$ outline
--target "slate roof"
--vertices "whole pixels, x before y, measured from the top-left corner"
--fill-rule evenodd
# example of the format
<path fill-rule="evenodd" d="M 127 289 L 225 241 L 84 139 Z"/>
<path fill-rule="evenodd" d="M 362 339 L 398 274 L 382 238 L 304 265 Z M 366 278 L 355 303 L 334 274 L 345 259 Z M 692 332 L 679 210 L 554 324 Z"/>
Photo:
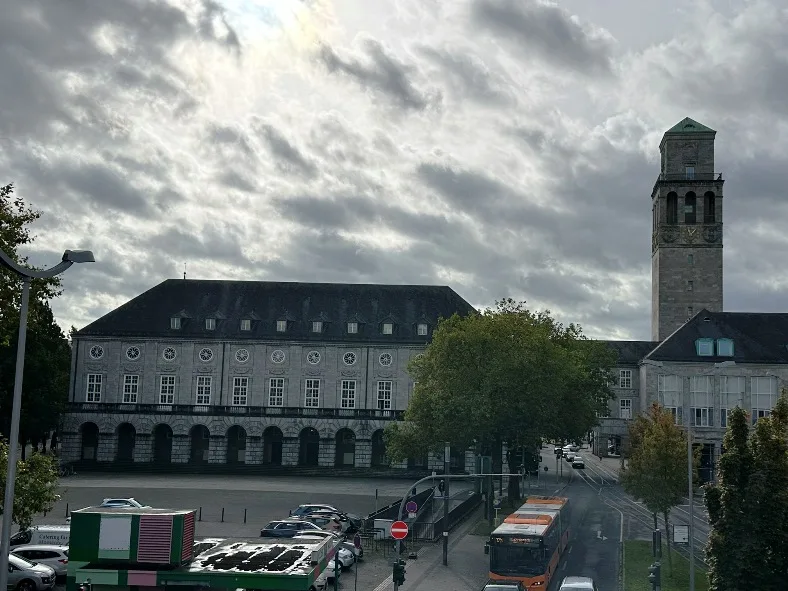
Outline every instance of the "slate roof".
<path fill-rule="evenodd" d="M 91 336 L 205 340 L 214 339 L 310 341 L 377 342 L 424 344 L 428 341 L 440 317 L 447 318 L 456 313 L 466 316 L 476 310 L 448 286 L 354 284 L 168 279 L 93 322 L 75 334 L 79 337 Z M 393 335 L 380 334 L 383 321 L 394 323 Z M 427 337 L 417 335 L 417 324 L 425 322 L 429 324 Z M 288 320 L 287 332 L 276 332 L 276 320 Z M 323 321 L 323 333 L 312 333 L 312 321 Z M 358 334 L 347 334 L 347 322 L 358 322 Z M 182 319 L 180 329 L 170 329 L 170 318 L 176 316 Z M 216 330 L 207 330 L 204 323 L 207 318 L 216 318 Z M 240 328 L 242 318 L 251 320 L 251 330 L 243 332 Z"/>
<path fill-rule="evenodd" d="M 714 362 L 733 361 L 737 363 L 750 363 L 781 364 L 788 363 L 788 313 L 757 313 L 713 312 L 703 309 L 647 355 L 647 359 L 655 361 Z M 734 344 L 734 356 L 716 356 L 716 347 L 714 356 L 697 356 L 696 340 L 700 338 L 718 339 L 723 338 L 731 339 Z"/>
<path fill-rule="evenodd" d="M 660 344 L 659 342 L 645 341 L 629 341 L 611 340 L 604 342 L 618 353 L 618 360 L 617 365 L 636 365 Z"/>
<path fill-rule="evenodd" d="M 683 133 L 716 133 L 716 131 L 688 117 L 687 117 L 665 132 L 666 134 Z"/>

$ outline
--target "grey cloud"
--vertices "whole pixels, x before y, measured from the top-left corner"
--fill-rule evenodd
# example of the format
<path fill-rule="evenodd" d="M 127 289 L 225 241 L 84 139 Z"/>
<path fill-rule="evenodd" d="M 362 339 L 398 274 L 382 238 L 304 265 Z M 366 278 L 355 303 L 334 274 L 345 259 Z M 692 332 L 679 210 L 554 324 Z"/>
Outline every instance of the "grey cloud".
<path fill-rule="evenodd" d="M 501 75 L 494 74 L 480 57 L 462 51 L 458 49 L 440 49 L 424 46 L 418 50 L 421 54 L 438 65 L 448 76 L 450 84 L 461 97 L 467 97 L 482 105 L 497 107 L 512 105 L 516 103 L 516 96 Z"/>
<path fill-rule="evenodd" d="M 340 72 L 350 77 L 363 86 L 377 90 L 405 109 L 424 110 L 432 99 L 425 93 L 418 90 L 410 78 L 416 68 L 407 65 L 388 53 L 378 41 L 368 38 L 361 41 L 361 49 L 368 61 L 368 66 L 355 58 L 342 59 L 329 45 L 323 45 L 317 56 L 330 72 Z"/>
<path fill-rule="evenodd" d="M 153 212 L 146 194 L 133 186 L 128 179 L 105 166 L 96 164 L 84 164 L 76 167 L 61 166 L 56 174 L 61 184 L 75 193 L 77 198 L 85 196 L 95 206 L 101 208 L 107 208 L 114 211 L 147 217 L 153 216 Z"/>
<path fill-rule="evenodd" d="M 235 266 L 247 267 L 251 265 L 242 250 L 241 243 L 243 233 L 240 227 L 208 226 L 207 225 L 192 233 L 176 227 L 170 227 L 149 238 L 148 244 L 171 257 L 176 254 L 184 261 L 195 260 L 228 263 Z"/>
<path fill-rule="evenodd" d="M 286 171 L 297 171 L 308 177 L 314 176 L 317 171 L 315 164 L 307 159 L 294 145 L 283 136 L 281 132 L 269 124 L 260 124 L 254 126 L 267 143 L 272 154 L 276 157 L 281 168 Z"/>
<path fill-rule="evenodd" d="M 253 182 L 243 176 L 242 174 L 235 170 L 230 169 L 223 172 L 218 178 L 219 182 L 228 187 L 251 193 L 253 193 L 257 190 Z"/>
<path fill-rule="evenodd" d="M 241 48 L 241 44 L 237 33 L 227 20 L 225 9 L 212 0 L 202 0 L 202 4 L 203 10 L 199 19 L 199 31 L 206 39 L 219 41 L 228 47 L 240 52 Z"/>
<path fill-rule="evenodd" d="M 254 152 L 245 133 L 238 129 L 220 125 L 212 125 L 209 129 L 208 133 L 210 141 L 219 144 L 229 145 L 240 148 L 247 156 L 251 156 Z"/>
<path fill-rule="evenodd" d="M 611 49 L 609 43 L 605 40 L 594 37 L 572 19 L 567 11 L 555 5 L 542 3 L 537 0 L 473 0 L 471 12 L 473 26 L 480 26 L 518 45 L 531 56 L 531 52 L 546 62 L 587 74 L 611 74 Z"/>

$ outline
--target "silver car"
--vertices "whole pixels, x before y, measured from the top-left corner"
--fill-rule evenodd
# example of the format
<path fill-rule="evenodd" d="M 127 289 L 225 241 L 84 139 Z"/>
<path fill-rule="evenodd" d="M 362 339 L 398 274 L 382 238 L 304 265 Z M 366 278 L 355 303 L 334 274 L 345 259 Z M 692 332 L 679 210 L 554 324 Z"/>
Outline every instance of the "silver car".
<path fill-rule="evenodd" d="M 34 563 L 41 564 L 52 567 L 56 574 L 56 576 L 65 577 L 67 572 L 69 546 L 57 545 L 22 545 L 12 549 L 13 554 Z"/>
<path fill-rule="evenodd" d="M 9 554 L 9 563 L 8 586 L 16 588 L 19 591 L 45 591 L 52 588 L 55 584 L 55 570 L 48 566 L 29 561 L 19 556 L 13 554 Z"/>

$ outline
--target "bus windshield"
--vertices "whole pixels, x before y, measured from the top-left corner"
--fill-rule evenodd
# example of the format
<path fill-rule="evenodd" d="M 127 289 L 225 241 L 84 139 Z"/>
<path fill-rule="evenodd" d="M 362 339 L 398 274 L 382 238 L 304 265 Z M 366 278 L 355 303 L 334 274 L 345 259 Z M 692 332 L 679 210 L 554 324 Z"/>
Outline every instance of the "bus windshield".
<path fill-rule="evenodd" d="M 545 572 L 546 564 L 543 550 L 514 545 L 495 545 L 490 548 L 491 555 L 490 560 L 491 572 L 501 575 L 539 575 Z"/>

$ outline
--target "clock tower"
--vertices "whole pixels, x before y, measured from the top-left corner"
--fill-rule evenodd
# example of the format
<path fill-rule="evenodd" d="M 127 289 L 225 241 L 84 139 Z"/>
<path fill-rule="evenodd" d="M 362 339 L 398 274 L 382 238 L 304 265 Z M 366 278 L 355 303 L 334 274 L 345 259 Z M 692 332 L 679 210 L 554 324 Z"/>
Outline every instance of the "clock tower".
<path fill-rule="evenodd" d="M 715 131 L 689 118 L 685 118 L 665 133 L 660 144 L 661 169 L 652 192 L 652 341 L 662 341 L 703 308 L 716 313 L 723 310 L 723 287 L 722 196 L 723 182 L 721 174 L 714 170 L 714 153 Z"/>

